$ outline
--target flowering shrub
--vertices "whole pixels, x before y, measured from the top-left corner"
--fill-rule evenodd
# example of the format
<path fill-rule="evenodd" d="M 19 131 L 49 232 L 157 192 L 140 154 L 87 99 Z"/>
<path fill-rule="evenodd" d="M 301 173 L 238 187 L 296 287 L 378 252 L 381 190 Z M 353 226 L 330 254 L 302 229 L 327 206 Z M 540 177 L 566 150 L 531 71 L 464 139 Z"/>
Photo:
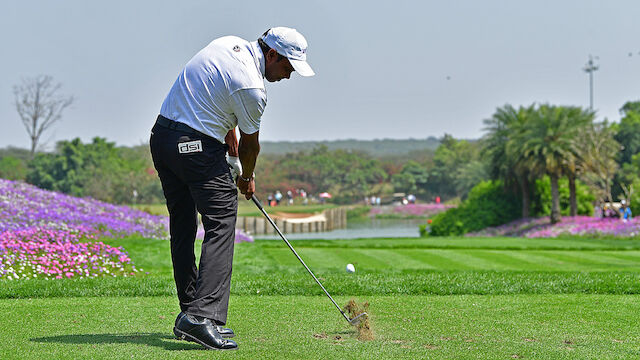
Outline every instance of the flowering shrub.
<path fill-rule="evenodd" d="M 115 237 L 137 234 L 145 237 L 160 238 L 166 238 L 168 221 L 166 217 L 155 216 L 124 206 L 118 206 L 87 198 L 78 198 L 55 192 L 43 190 L 31 185 L 21 182 L 0 179 L 0 232 L 24 229 L 31 227 L 72 231 L 84 229 L 98 236 Z"/>
<path fill-rule="evenodd" d="M 586 216 L 576 216 L 574 217 L 563 217 L 559 223 L 551 225 L 548 217 L 532 219 L 520 219 L 507 224 L 496 227 L 487 228 L 477 232 L 467 234 L 467 236 L 522 236 L 530 238 L 551 237 L 557 237 L 561 235 L 573 235 L 630 237 L 640 235 L 640 218 L 635 218 L 627 222 L 614 218 L 598 218 Z"/>
<path fill-rule="evenodd" d="M 45 190 L 20 182 L 0 179 L 0 279 L 43 278 L 77 278 L 103 276 L 131 276 L 142 270 L 136 268 L 122 247 L 113 247 L 97 241 L 100 237 L 122 237 L 132 235 L 155 238 L 167 238 L 168 218 L 164 216 L 155 216 L 123 206 L 118 206 L 86 198 L 78 198 Z M 236 242 L 246 241 L 253 242 L 252 238 L 236 228 Z"/>
<path fill-rule="evenodd" d="M 14 231 L 6 231 L 0 234 L 0 279 L 57 278 L 78 278 L 104 276 L 129 276 L 141 270 L 136 269 L 124 249 L 120 247 L 116 248 L 100 242 L 81 243 L 80 239 L 95 239 L 95 235 L 82 230 L 76 231 L 32 227 L 26 229 Z"/>

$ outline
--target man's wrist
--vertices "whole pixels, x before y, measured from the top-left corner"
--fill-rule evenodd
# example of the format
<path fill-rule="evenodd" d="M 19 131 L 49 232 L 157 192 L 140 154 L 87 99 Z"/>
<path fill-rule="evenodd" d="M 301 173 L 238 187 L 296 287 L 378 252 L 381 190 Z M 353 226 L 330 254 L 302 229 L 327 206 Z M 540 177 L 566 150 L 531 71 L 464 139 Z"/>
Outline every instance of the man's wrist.
<path fill-rule="evenodd" d="M 238 175 L 240 179 L 241 179 L 246 182 L 248 182 L 252 180 L 255 176 L 255 173 L 252 173 L 252 175 L 248 177 L 246 177 L 242 174 Z"/>

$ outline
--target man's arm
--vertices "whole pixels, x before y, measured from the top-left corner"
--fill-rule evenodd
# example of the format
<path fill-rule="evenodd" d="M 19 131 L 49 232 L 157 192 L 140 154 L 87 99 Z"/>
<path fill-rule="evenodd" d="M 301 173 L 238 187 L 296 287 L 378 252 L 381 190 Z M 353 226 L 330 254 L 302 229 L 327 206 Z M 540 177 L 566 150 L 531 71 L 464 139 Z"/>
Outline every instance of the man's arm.
<path fill-rule="evenodd" d="M 242 165 L 242 174 L 238 176 L 237 183 L 238 187 L 247 200 L 251 199 L 252 196 L 255 191 L 255 182 L 253 177 L 256 161 L 260 150 L 260 146 L 258 138 L 259 132 L 256 132 L 251 134 L 247 134 L 240 130 L 240 139 L 238 149 L 239 158 Z"/>

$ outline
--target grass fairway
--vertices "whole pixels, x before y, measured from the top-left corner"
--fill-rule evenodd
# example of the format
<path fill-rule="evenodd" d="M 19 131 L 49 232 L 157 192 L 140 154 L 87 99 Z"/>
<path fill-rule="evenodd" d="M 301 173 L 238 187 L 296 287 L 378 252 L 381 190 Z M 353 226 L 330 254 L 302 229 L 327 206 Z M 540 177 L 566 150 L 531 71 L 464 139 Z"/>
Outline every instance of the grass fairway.
<path fill-rule="evenodd" d="M 217 352 L 205 351 L 195 344 L 175 340 L 170 333 L 176 311 L 174 297 L 125 297 L 65 298 L 0 301 L 0 310 L 4 313 L 0 359 L 83 359 L 92 358 L 185 359 L 237 358 L 242 359 L 307 359 L 431 358 L 436 359 L 628 359 L 640 357 L 640 328 L 635 318 L 640 310 L 640 303 L 636 297 L 612 295 L 422 296 L 374 296 L 366 298 L 371 304 L 372 321 L 376 340 L 361 343 L 346 323 L 332 311 L 326 298 L 314 296 L 246 296 L 232 297 L 229 324 L 236 330 L 240 349 L 232 352 Z M 347 297 L 340 297 L 338 301 L 345 304 Z"/>
<path fill-rule="evenodd" d="M 104 240 L 111 244 L 124 246 L 136 264 L 150 274 L 127 278 L 111 278 L 56 281 L 46 280 L 0 281 L 0 310 L 4 315 L 0 323 L 0 359 L 83 358 L 263 358 L 321 359 L 326 358 L 535 359 L 640 359 L 640 325 L 636 319 L 640 309 L 640 241 L 631 239 L 530 239 L 496 238 L 318 240 L 295 241 L 294 246 L 341 305 L 352 297 L 369 302 L 376 340 L 361 343 L 281 240 L 236 244 L 229 323 L 238 335 L 239 351 L 221 353 L 204 351 L 194 344 L 173 340 L 171 330 L 178 308 L 172 276 L 168 241 L 136 238 Z M 356 263 L 356 274 L 344 273 L 346 263 Z"/>

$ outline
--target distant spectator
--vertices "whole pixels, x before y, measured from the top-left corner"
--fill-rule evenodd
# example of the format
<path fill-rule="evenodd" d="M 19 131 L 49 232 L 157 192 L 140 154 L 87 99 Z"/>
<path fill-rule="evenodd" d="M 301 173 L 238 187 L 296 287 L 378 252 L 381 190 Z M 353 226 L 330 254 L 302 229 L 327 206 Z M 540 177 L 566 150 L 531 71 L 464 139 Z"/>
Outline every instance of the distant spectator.
<path fill-rule="evenodd" d="M 293 194 L 291 190 L 288 190 L 287 193 L 288 205 L 292 205 L 293 203 Z"/>
<path fill-rule="evenodd" d="M 632 213 L 630 207 L 627 205 L 625 200 L 622 200 L 621 203 L 624 210 L 623 211 L 623 221 L 625 222 L 629 221 L 632 217 Z"/>
<path fill-rule="evenodd" d="M 274 196 L 275 202 L 276 200 L 276 205 L 279 205 L 281 200 L 283 196 L 281 192 L 278 190 L 277 190 Z"/>
<path fill-rule="evenodd" d="M 412 194 L 409 194 L 407 198 L 408 202 L 411 204 L 415 204 L 416 202 L 416 196 Z"/>
<path fill-rule="evenodd" d="M 272 194 L 269 194 L 267 198 L 268 200 L 268 206 L 273 206 L 272 201 L 273 203 L 274 198 Z"/>

